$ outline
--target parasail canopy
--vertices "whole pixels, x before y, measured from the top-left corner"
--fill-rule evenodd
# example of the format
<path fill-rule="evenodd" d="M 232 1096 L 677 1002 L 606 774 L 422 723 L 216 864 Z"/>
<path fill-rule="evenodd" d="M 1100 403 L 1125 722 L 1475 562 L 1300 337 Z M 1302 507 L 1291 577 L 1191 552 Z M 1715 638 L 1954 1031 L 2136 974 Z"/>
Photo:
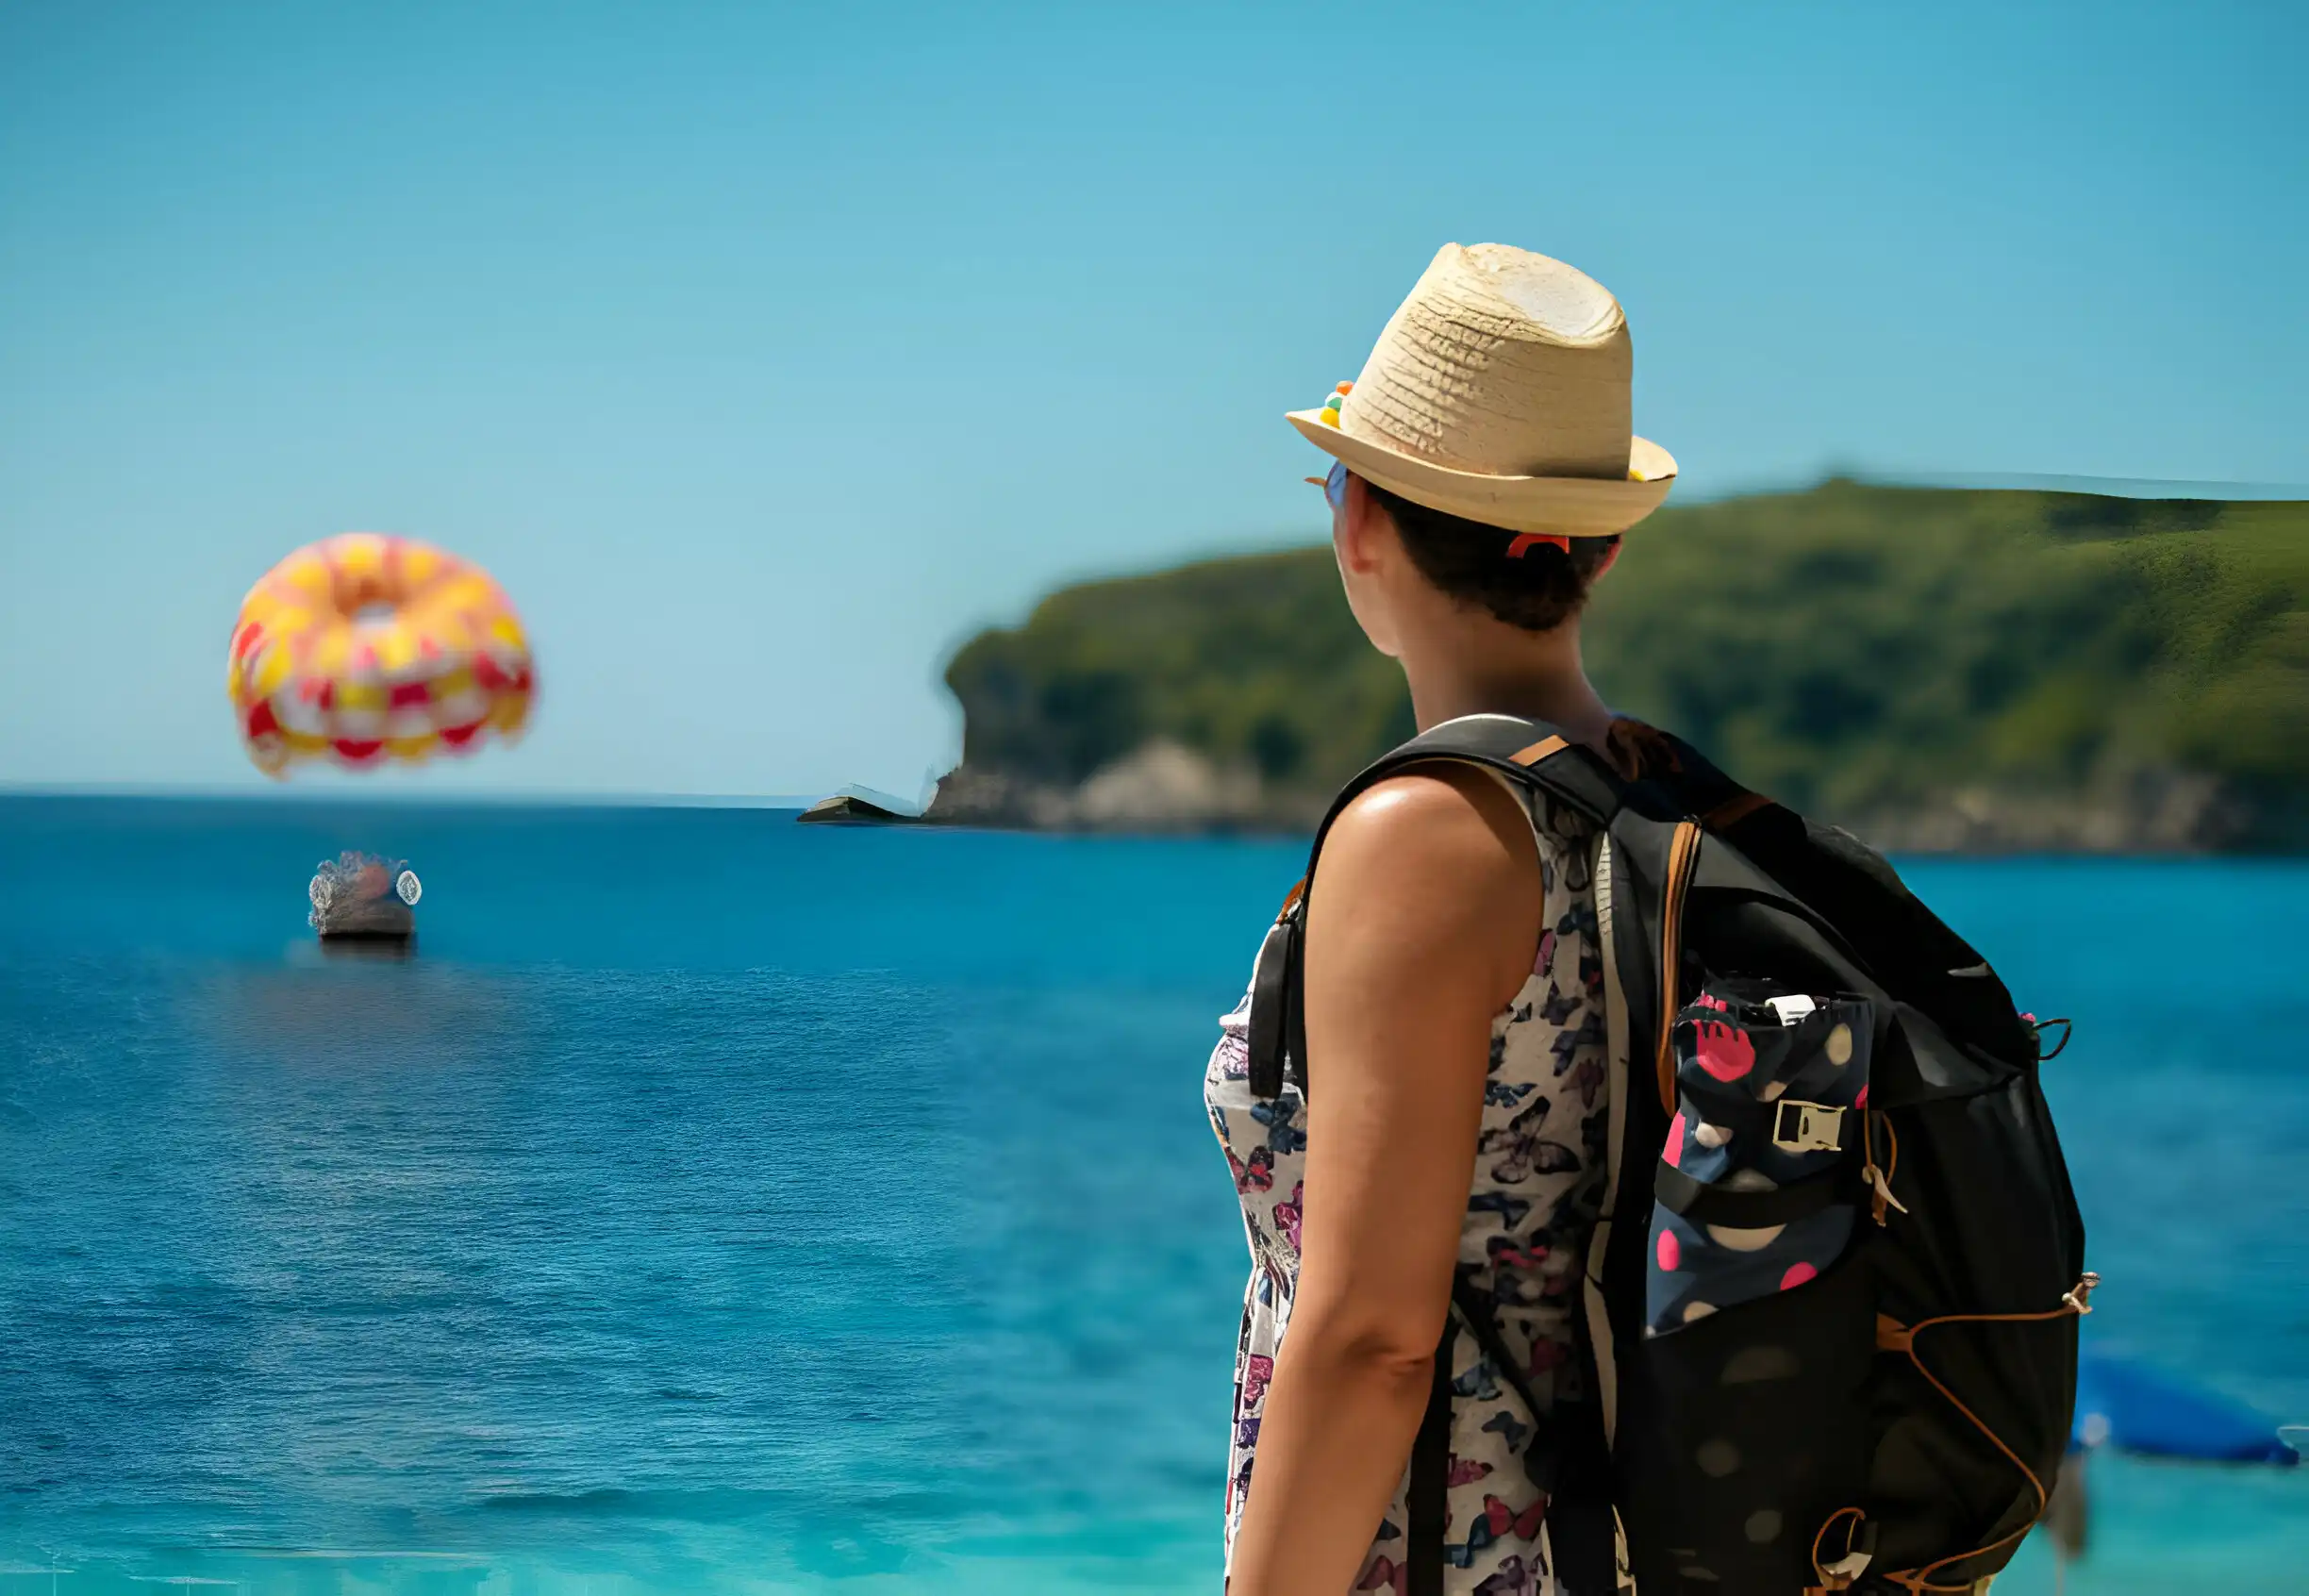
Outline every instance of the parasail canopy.
<path fill-rule="evenodd" d="M 245 749 L 257 767 L 277 777 L 301 759 L 324 758 L 355 769 L 474 751 L 491 735 L 510 740 L 524 729 L 536 690 L 536 672 L 525 633 L 504 591 L 482 568 L 417 540 L 374 533 L 345 533 L 299 549 L 275 565 L 248 593 L 233 629 L 226 684 Z"/>

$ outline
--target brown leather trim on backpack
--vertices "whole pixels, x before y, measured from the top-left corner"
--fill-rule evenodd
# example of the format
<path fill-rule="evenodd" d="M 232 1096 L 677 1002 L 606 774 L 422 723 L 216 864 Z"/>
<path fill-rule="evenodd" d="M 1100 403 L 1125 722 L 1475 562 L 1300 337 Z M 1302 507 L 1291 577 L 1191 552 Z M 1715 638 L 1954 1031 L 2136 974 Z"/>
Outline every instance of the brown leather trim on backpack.
<path fill-rule="evenodd" d="M 1915 1345 L 1923 1331 L 1951 1323 L 2017 1323 L 2048 1322 L 2090 1313 L 2089 1295 L 2099 1282 L 2098 1274 L 2086 1272 L 2054 1309 L 2033 1313 L 1945 1315 L 1924 1320 L 1903 1330 L 1885 1316 L 1878 1316 L 1878 1346 L 1904 1353 L 1918 1372 L 2021 1473 L 2036 1498 L 2035 1507 L 2022 1526 L 1986 1544 L 1937 1559 L 1919 1570 L 1887 1571 L 1875 1576 L 1919 1596 L 1929 1592 L 1957 1595 L 1974 1590 L 1978 1582 L 1970 1579 L 1955 1585 L 1935 1583 L 1932 1577 L 1947 1567 L 2001 1550 L 2020 1539 L 2041 1520 L 2049 1505 L 2049 1494 L 2042 1481 L 2002 1438 L 1926 1366 Z M 1885 1347 L 1888 1324 L 1900 1345 Z"/>
<path fill-rule="evenodd" d="M 1852 1526 L 1847 1534 L 1845 1557 L 1849 1557 L 1855 1548 L 1866 1521 L 1864 1509 L 1847 1505 L 1833 1512 L 1816 1533 L 1810 1554 L 1817 1584 L 1804 1588 L 1804 1596 L 1826 1596 L 1847 1589 L 1853 1582 L 1853 1576 L 1843 1573 L 1831 1573 L 1821 1562 L 1822 1544 L 1829 1533 L 1836 1524 L 1849 1519 Z"/>
<path fill-rule="evenodd" d="M 1684 902 L 1697 858 L 1703 827 L 1696 821 L 1678 822 L 1670 840 L 1661 915 L 1661 955 L 1659 966 L 1660 1009 L 1656 1046 L 1655 1070 L 1661 1105 L 1671 1115 L 1676 1112 L 1676 1070 L 1672 1038 L 1675 1017 L 1679 1007 L 1678 973 L 1680 969 Z"/>
<path fill-rule="evenodd" d="M 1870 1191 L 1871 1216 L 1880 1229 L 1888 1225 L 1888 1209 L 1908 1210 L 1893 1193 L 1891 1184 L 1899 1165 L 1899 1146 L 1897 1131 L 1889 1118 L 1879 1111 L 1870 1111 L 1864 1117 L 1864 1158 L 1863 1178 Z M 1877 1163 L 1874 1130 L 1880 1122 L 1886 1138 L 1889 1156 L 1882 1167 Z"/>
<path fill-rule="evenodd" d="M 1708 810 L 1702 816 L 1703 823 L 1712 830 L 1723 831 L 1763 808 L 1774 806 L 1775 801 L 1763 794 L 1751 791 L 1741 791 Z"/>
<path fill-rule="evenodd" d="M 1560 736 L 1551 736 L 1519 750 L 1510 756 L 1511 763 L 1528 767 L 1568 747 L 1567 740 Z"/>
<path fill-rule="evenodd" d="M 1289 890 L 1275 917 L 1277 923 L 1287 919 L 1303 899 L 1305 893 L 1309 878 L 1304 875 Z"/>

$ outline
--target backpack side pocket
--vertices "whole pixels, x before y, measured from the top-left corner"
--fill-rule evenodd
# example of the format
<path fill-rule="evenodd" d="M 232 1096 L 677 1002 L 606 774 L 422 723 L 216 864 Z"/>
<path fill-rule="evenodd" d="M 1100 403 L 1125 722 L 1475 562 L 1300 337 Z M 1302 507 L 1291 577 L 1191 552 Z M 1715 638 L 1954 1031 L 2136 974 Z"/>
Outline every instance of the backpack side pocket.
<path fill-rule="evenodd" d="M 1767 993 L 1751 983 L 1715 982 L 1678 1015 L 1672 1035 L 1679 1099 L 1661 1155 L 1647 1270 L 1646 1337 L 1671 1334 L 1714 1313 L 1811 1283 L 1841 1257 L 1852 1241 L 1860 1187 L 1855 1176 L 1863 1139 L 1875 1006 L 1866 999 Z"/>
<path fill-rule="evenodd" d="M 1783 993 L 1757 982 L 1714 978 L 1677 1017 L 1672 1033 L 1678 1099 L 1654 1179 L 1640 1373 L 1645 1433 L 1629 1453 L 1642 1500 L 1666 1521 L 1630 1528 L 1661 1547 L 1653 1575 L 1671 1592 L 1805 1588 L 1814 1583 L 1813 1552 L 1831 1521 L 1861 1516 L 1869 1455 L 1868 1385 L 1874 1362 L 1877 1285 L 1862 1243 L 1877 1230 L 1859 1222 L 1867 1202 L 1868 1082 L 1877 1007 L 1864 997 Z"/>

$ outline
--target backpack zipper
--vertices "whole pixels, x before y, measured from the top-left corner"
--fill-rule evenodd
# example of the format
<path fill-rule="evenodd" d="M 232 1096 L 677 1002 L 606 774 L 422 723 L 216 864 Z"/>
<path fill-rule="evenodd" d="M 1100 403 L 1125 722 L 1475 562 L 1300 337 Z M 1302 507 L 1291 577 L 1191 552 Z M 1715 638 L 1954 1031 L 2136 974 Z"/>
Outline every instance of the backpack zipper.
<path fill-rule="evenodd" d="M 1678 822 L 1670 839 L 1661 920 L 1660 1014 L 1656 1039 L 1655 1070 L 1662 1106 L 1671 1116 L 1676 1110 L 1675 1070 L 1672 1037 L 1675 1017 L 1680 1007 L 1678 993 L 1684 902 L 1696 863 L 1702 830 L 1696 820 Z"/>

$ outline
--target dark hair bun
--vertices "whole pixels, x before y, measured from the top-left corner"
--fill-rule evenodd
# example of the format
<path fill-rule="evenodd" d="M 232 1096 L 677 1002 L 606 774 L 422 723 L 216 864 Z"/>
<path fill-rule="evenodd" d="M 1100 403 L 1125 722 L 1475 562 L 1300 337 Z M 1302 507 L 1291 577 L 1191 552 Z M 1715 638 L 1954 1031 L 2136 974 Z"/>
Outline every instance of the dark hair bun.
<path fill-rule="evenodd" d="M 1427 508 L 1365 480 L 1365 489 L 1389 515 L 1414 565 L 1430 583 L 1460 604 L 1483 609 L 1503 623 L 1537 633 L 1553 629 L 1579 613 L 1597 576 L 1619 545 L 1620 536 L 1570 539 L 1568 550 L 1550 542 L 1529 542 L 1519 554 L 1509 556 L 1519 533 Z"/>

